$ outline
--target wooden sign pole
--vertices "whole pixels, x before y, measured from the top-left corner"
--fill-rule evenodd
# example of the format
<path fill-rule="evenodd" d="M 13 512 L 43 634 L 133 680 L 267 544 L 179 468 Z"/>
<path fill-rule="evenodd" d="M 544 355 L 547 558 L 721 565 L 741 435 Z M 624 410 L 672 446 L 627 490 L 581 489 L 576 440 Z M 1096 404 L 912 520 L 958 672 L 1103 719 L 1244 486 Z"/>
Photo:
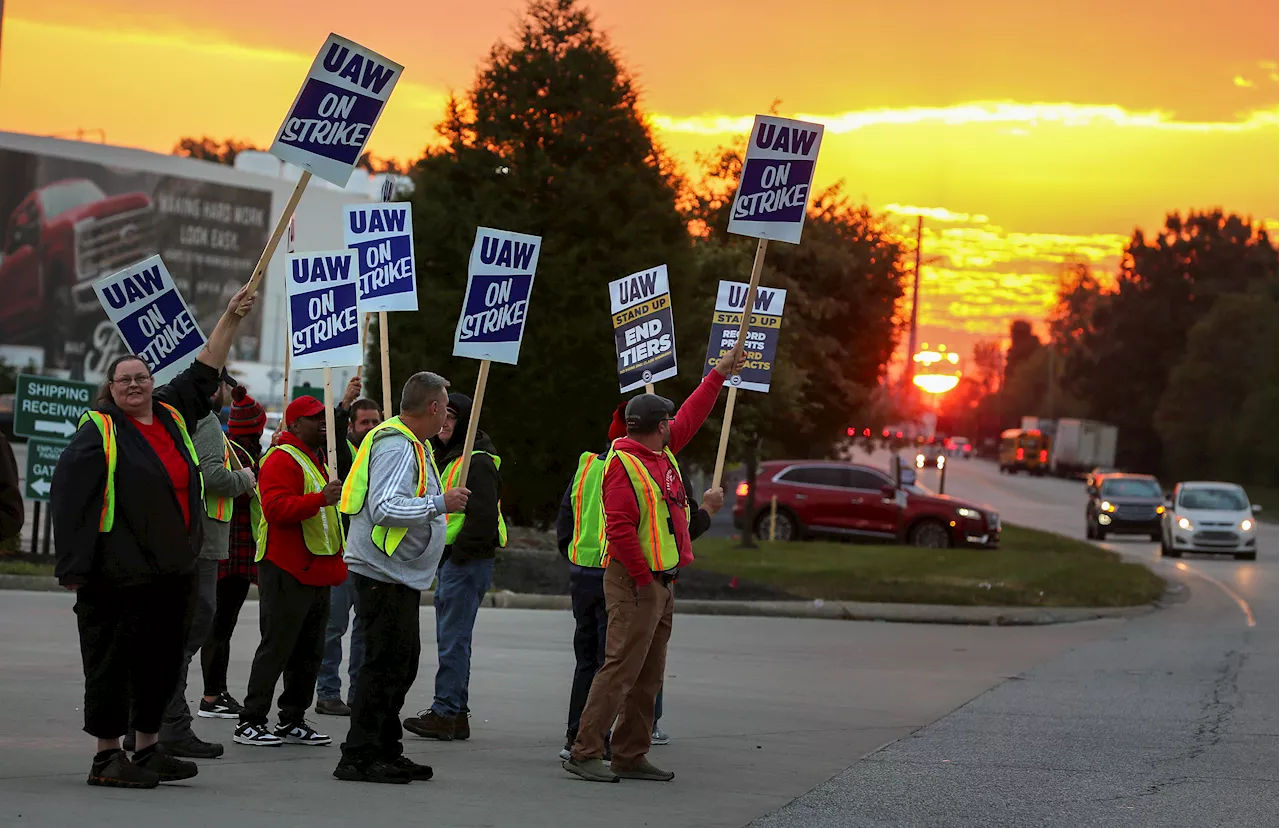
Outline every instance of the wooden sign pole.
<path fill-rule="evenodd" d="M 337 480 L 336 428 L 334 407 L 335 403 L 333 388 L 332 369 L 326 366 L 323 371 L 327 452 L 329 468 L 329 480 Z"/>
<path fill-rule="evenodd" d="M 291 392 L 290 385 L 290 368 L 291 344 L 287 339 L 286 343 L 282 399 L 281 416 L 276 431 L 278 432 L 284 429 L 284 414 L 290 401 Z"/>
<path fill-rule="evenodd" d="M 745 344 L 766 252 L 769 239 L 761 238 L 758 243 L 738 333 L 737 343 L 745 350 Z M 738 390 L 736 386 L 731 386 L 728 393 L 713 478 L 713 487 L 720 487 L 727 451 L 729 433 Z"/>
<path fill-rule="evenodd" d="M 311 178 L 311 172 L 304 170 L 297 183 L 281 214 L 262 254 L 249 279 L 250 290 L 249 295 L 254 295 L 267 271 L 269 263 L 286 229 Z"/>
<path fill-rule="evenodd" d="M 364 316 L 360 341 L 363 350 L 367 350 L 367 337 L 372 315 L 372 313 L 366 313 Z M 356 378 L 362 377 L 363 367 L 363 362 L 357 367 Z"/>
<path fill-rule="evenodd" d="M 482 405 L 488 377 L 490 360 L 481 360 L 479 372 L 463 449 L 461 470 L 458 487 L 465 487 L 468 477 Z"/>
<path fill-rule="evenodd" d="M 645 387 L 645 393 L 650 394 L 655 394 L 654 387 L 654 383 L 647 383 Z"/>
<path fill-rule="evenodd" d="M 383 416 L 388 419 L 391 415 L 392 403 L 391 384 L 389 354 L 389 337 L 387 317 L 387 311 L 378 311 L 378 317 L 380 344 L 381 370 L 381 380 L 383 395 Z M 464 471 L 466 467 L 464 463 Z"/>

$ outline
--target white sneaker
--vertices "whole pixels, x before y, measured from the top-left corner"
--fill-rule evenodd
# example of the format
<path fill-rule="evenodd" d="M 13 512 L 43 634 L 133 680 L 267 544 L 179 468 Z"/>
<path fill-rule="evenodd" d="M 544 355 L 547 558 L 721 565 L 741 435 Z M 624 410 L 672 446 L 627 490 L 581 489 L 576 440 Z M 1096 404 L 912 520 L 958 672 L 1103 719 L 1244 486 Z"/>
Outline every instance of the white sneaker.
<path fill-rule="evenodd" d="M 660 727 L 655 724 L 651 736 L 651 745 L 667 745 L 669 742 L 669 736 Z"/>
<path fill-rule="evenodd" d="M 291 724 L 281 724 L 275 731 L 275 736 L 281 739 L 286 743 L 291 744 L 314 746 L 323 746 L 331 744 L 331 737 L 316 731 L 303 721 Z"/>
<path fill-rule="evenodd" d="M 571 751 L 567 748 L 562 748 L 558 755 L 561 760 L 566 761 L 571 758 Z"/>
<path fill-rule="evenodd" d="M 233 743 L 254 746 L 278 746 L 283 744 L 283 740 L 263 726 L 250 723 L 240 723 L 235 729 L 233 736 Z"/>

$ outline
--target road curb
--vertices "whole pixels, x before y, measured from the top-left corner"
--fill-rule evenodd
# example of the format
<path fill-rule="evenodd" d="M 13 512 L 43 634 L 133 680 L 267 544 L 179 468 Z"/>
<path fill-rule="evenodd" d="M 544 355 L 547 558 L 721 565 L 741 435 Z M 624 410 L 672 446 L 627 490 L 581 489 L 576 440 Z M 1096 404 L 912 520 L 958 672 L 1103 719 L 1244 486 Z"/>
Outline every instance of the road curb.
<path fill-rule="evenodd" d="M 1075 607 L 1048 608 L 902 604 L 830 601 L 736 601 L 693 599 L 678 599 L 675 606 L 677 614 L 772 617 L 884 622 L 998 626 L 1028 626 L 1071 623 L 1107 618 L 1133 618 L 1153 612 L 1158 606 L 1151 604 L 1126 607 L 1079 608 Z M 501 590 L 487 594 L 482 606 L 503 609 L 570 610 L 572 601 L 568 595 L 524 594 Z M 49 576 L 0 575 L 0 590 L 61 591 L 61 587 Z M 422 596 L 423 605 L 430 605 L 434 596 L 425 591 Z M 257 600 L 257 590 L 254 586 L 249 593 L 248 600 Z"/>

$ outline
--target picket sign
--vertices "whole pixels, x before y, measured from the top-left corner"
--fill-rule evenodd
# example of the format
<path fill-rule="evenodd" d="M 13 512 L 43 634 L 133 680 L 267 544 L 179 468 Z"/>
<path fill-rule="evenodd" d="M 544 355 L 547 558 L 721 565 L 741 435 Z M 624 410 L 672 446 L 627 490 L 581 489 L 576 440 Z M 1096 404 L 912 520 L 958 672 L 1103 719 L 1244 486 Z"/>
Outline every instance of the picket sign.
<path fill-rule="evenodd" d="M 93 288 L 102 307 L 130 352 L 138 355 L 147 366 L 159 386 L 176 376 L 204 347 L 206 339 L 160 256 L 155 255 L 93 283 Z"/>
<path fill-rule="evenodd" d="M 610 282 L 608 286 L 620 391 L 625 394 L 642 387 L 652 395 L 655 382 L 677 376 L 676 348 L 669 279 L 666 264 L 639 271 Z"/>
<path fill-rule="evenodd" d="M 758 243 L 748 289 L 743 308 L 743 316 L 739 329 L 736 348 L 745 348 L 746 339 L 750 320 L 755 306 L 755 299 L 764 262 L 768 242 L 768 238 L 761 238 Z M 713 477 L 712 488 L 720 487 L 726 456 L 729 436 L 738 388 L 731 385 L 727 397 L 725 412 L 723 419 Z"/>
<path fill-rule="evenodd" d="M 482 360 L 463 449 L 458 487 L 466 487 L 491 360 L 516 365 L 517 363 L 541 246 L 540 237 L 483 227 L 479 227 L 469 260 L 467 288 L 455 333 L 453 355 Z"/>

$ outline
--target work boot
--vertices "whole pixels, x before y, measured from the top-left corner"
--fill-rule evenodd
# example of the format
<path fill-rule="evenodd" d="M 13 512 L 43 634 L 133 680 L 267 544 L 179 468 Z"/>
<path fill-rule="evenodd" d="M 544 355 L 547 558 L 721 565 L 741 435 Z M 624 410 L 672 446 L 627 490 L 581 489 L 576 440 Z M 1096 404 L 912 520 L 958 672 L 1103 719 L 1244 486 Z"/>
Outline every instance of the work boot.
<path fill-rule="evenodd" d="M 193 734 L 183 739 L 163 742 L 164 748 L 169 755 L 174 757 L 208 759 L 220 758 L 224 752 L 224 748 L 222 744 L 205 742 Z"/>
<path fill-rule="evenodd" d="M 351 708 L 340 699 L 335 698 L 333 699 L 318 699 L 314 710 L 318 714 L 342 717 L 351 717 Z"/>
<path fill-rule="evenodd" d="M 467 712 L 458 713 L 454 718 L 454 733 L 453 738 L 456 740 L 468 740 L 471 734 L 469 724 L 469 718 L 470 714 Z"/>
<path fill-rule="evenodd" d="M 652 781 L 670 781 L 674 779 L 675 773 L 661 770 L 648 761 L 646 757 L 642 756 L 625 763 L 615 759 L 610 768 L 619 778 Z"/>
<path fill-rule="evenodd" d="M 101 752 L 95 756 L 86 784 L 94 786 L 141 789 L 156 788 L 160 782 L 159 776 L 151 770 L 136 765 L 130 761 L 125 751 L 118 749 Z"/>
<path fill-rule="evenodd" d="M 453 740 L 455 729 L 455 717 L 442 717 L 433 710 L 420 711 L 417 717 L 403 720 L 403 726 L 407 731 L 421 737 L 447 741 Z"/>
<path fill-rule="evenodd" d="M 588 781 L 597 782 L 610 782 L 615 783 L 619 781 L 619 777 L 599 758 L 576 760 L 571 758 L 562 762 L 562 767 L 567 771 Z"/>
<path fill-rule="evenodd" d="M 394 762 L 390 763 L 393 767 L 402 772 L 409 775 L 414 781 L 430 781 L 433 777 L 433 772 L 430 766 L 417 763 L 402 754 Z"/>
<path fill-rule="evenodd" d="M 351 781 L 390 784 L 407 784 L 413 780 L 409 773 L 396 767 L 392 764 L 381 760 L 359 763 L 345 757 L 338 764 L 333 773 L 334 778 L 344 781 Z"/>

